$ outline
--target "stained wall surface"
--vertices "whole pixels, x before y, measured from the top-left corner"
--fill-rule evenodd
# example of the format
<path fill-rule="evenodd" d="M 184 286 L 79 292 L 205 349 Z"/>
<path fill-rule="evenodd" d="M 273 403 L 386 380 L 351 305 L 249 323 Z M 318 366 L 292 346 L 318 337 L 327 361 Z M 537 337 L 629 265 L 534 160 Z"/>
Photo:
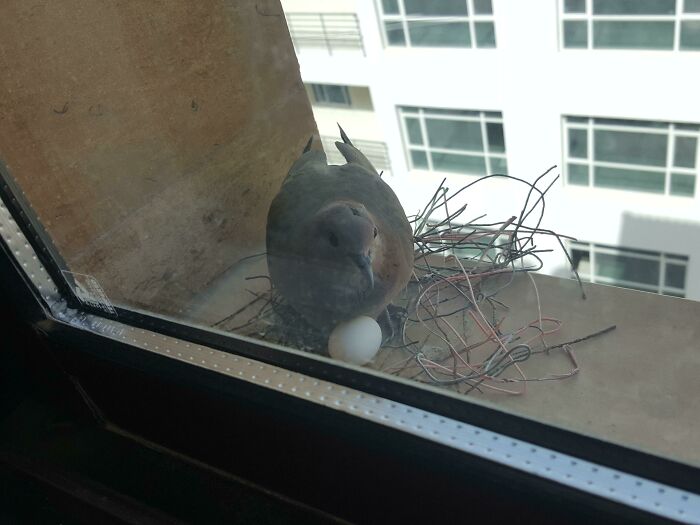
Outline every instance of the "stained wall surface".
<path fill-rule="evenodd" d="M 71 271 L 95 275 L 112 301 L 175 315 L 183 311 L 191 297 L 247 253 L 263 245 L 267 208 L 293 160 L 316 130 L 279 0 L 244 2 L 213 0 L 167 0 L 143 2 L 84 2 L 77 0 L 6 0 L 0 6 L 0 158 L 27 195 Z"/>

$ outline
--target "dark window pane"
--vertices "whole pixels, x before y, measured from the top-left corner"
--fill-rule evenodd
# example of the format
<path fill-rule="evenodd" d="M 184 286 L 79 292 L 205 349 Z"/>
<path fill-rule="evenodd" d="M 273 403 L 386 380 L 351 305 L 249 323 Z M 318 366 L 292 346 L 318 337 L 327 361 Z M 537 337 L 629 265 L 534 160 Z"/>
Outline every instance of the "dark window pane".
<path fill-rule="evenodd" d="M 570 157 L 581 158 L 587 158 L 587 130 L 577 129 L 568 129 L 568 151 Z"/>
<path fill-rule="evenodd" d="M 669 129 L 669 122 L 663 122 L 643 120 L 617 119 L 595 118 L 593 123 L 602 125 L 625 126 L 644 127 L 656 129 Z"/>
<path fill-rule="evenodd" d="M 318 102 L 324 102 L 326 101 L 324 92 L 321 85 L 315 84 L 311 85 L 314 96 L 315 101 Z"/>
<path fill-rule="evenodd" d="M 664 295 L 681 298 L 685 298 L 685 294 L 683 293 L 675 292 L 667 290 L 665 290 L 661 293 Z"/>
<path fill-rule="evenodd" d="M 630 132 L 599 130 L 595 130 L 595 161 L 601 161 L 653 166 L 666 166 L 667 146 L 668 136 L 664 134 L 655 134 L 640 132 Z"/>
<path fill-rule="evenodd" d="M 477 47 L 482 48 L 494 48 L 496 47 L 494 22 L 475 22 L 475 38 Z"/>
<path fill-rule="evenodd" d="M 405 35 L 402 22 L 388 21 L 384 23 L 388 45 L 402 46 L 406 45 Z"/>
<path fill-rule="evenodd" d="M 468 22 L 442 22 L 436 21 L 422 20 L 420 21 L 408 21 L 408 28 L 411 44 L 412 46 L 421 47 L 471 47 L 471 37 Z"/>
<path fill-rule="evenodd" d="M 471 174 L 484 175 L 486 172 L 485 160 L 483 156 L 464 155 L 441 153 L 433 153 L 431 155 L 434 170 Z"/>
<path fill-rule="evenodd" d="M 658 260 L 641 259 L 625 255 L 602 253 L 597 252 L 595 259 L 595 271 L 596 275 L 613 279 L 635 282 L 650 285 L 658 285 L 660 274 L 660 264 Z"/>
<path fill-rule="evenodd" d="M 683 289 L 685 288 L 686 272 L 686 265 L 678 265 L 666 263 L 665 276 L 665 286 Z"/>
<path fill-rule="evenodd" d="M 568 180 L 569 184 L 589 186 L 589 168 L 587 165 L 573 164 L 567 164 L 568 174 Z"/>
<path fill-rule="evenodd" d="M 419 119 L 415 118 L 405 118 L 406 126 L 408 134 L 409 142 L 410 144 L 423 145 L 423 138 Z"/>
<path fill-rule="evenodd" d="M 483 151 L 483 146 L 480 123 L 476 122 L 465 122 L 461 121 L 426 118 L 426 129 L 430 146 L 440 148 L 479 151 Z"/>
<path fill-rule="evenodd" d="M 452 116 L 458 116 L 479 117 L 480 113 L 479 111 L 471 110 L 445 109 L 433 108 L 424 108 L 425 114 L 447 115 Z"/>
<path fill-rule="evenodd" d="M 491 174 L 500 174 L 504 175 L 507 174 L 507 162 L 505 158 L 499 157 L 490 157 L 490 164 Z"/>
<path fill-rule="evenodd" d="M 444 16 L 466 16 L 468 13 L 466 0 L 404 0 L 405 12 L 408 15 Z"/>
<path fill-rule="evenodd" d="M 593 21 L 593 48 L 648 49 L 673 49 L 674 41 L 674 22 L 670 21 Z"/>
<path fill-rule="evenodd" d="M 675 14 L 676 0 L 593 0 L 593 14 L 626 15 L 643 15 L 654 14 L 671 15 Z"/>
<path fill-rule="evenodd" d="M 700 0 L 684 0 L 684 12 L 687 13 L 700 13 Z"/>
<path fill-rule="evenodd" d="M 614 168 L 599 167 L 595 167 L 594 172 L 594 185 L 599 187 L 623 189 L 655 193 L 664 193 L 664 189 L 665 177 L 663 173 Z"/>
<path fill-rule="evenodd" d="M 585 13 L 586 9 L 586 0 L 565 0 L 564 7 L 564 13 Z"/>
<path fill-rule="evenodd" d="M 695 176 L 686 174 L 672 173 L 671 176 L 670 193 L 673 195 L 680 196 L 693 197 L 695 192 Z"/>
<path fill-rule="evenodd" d="M 700 125 L 695 124 L 679 123 L 675 123 L 675 129 L 679 130 L 692 131 L 700 131 Z"/>
<path fill-rule="evenodd" d="M 341 104 L 348 105 L 350 104 L 348 91 L 345 86 L 330 85 L 326 85 L 324 88 L 328 102 L 334 104 Z"/>
<path fill-rule="evenodd" d="M 475 14 L 481 14 L 483 15 L 492 14 L 492 4 L 491 0 L 474 0 L 474 8 Z"/>
<path fill-rule="evenodd" d="M 697 145 L 697 139 L 693 137 L 675 137 L 674 162 L 674 166 L 678 167 L 695 168 Z"/>
<path fill-rule="evenodd" d="M 408 106 L 401 106 L 401 111 L 404 113 L 414 113 L 412 114 L 418 113 L 419 109 L 418 107 Z"/>
<path fill-rule="evenodd" d="M 572 248 L 570 253 L 574 269 L 580 274 L 587 276 L 589 276 L 591 271 L 590 264 L 590 250 L 586 249 Z"/>
<path fill-rule="evenodd" d="M 587 48 L 588 44 L 587 33 L 587 21 L 564 21 L 564 47 L 569 48 Z"/>
<path fill-rule="evenodd" d="M 501 118 L 502 116 L 502 112 L 498 111 L 484 111 L 483 113 L 486 118 Z"/>
<path fill-rule="evenodd" d="M 387 14 L 399 14 L 398 0 L 382 0 L 383 13 Z"/>
<path fill-rule="evenodd" d="M 589 119 L 588 117 L 578 117 L 568 116 L 570 117 L 566 117 L 566 121 L 572 123 L 588 123 Z"/>
<path fill-rule="evenodd" d="M 505 146 L 503 129 L 503 125 L 499 123 L 486 123 L 488 142 L 489 151 L 501 153 L 505 152 Z"/>
<path fill-rule="evenodd" d="M 424 151 L 414 150 L 410 151 L 412 167 L 418 169 L 428 169 L 428 165 L 426 153 Z"/>
<path fill-rule="evenodd" d="M 690 20 L 686 21 L 681 21 L 680 49 L 685 50 L 700 50 L 700 20 Z"/>

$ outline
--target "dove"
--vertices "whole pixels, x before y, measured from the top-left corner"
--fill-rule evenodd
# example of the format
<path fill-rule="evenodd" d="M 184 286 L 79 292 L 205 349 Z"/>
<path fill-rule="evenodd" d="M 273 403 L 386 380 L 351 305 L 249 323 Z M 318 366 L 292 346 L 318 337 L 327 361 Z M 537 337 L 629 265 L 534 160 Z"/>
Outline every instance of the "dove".
<path fill-rule="evenodd" d="M 266 240 L 268 269 L 272 283 L 281 296 L 310 324 L 323 331 L 331 331 L 338 323 L 363 315 L 375 318 L 387 314 L 386 307 L 408 283 L 413 270 L 413 237 L 411 228 L 401 204 L 391 188 L 385 183 L 367 158 L 357 149 L 339 125 L 342 142 L 334 143 L 347 162 L 343 165 L 328 165 L 324 151 L 311 149 L 313 137 L 309 140 L 300 157 L 291 167 L 269 209 L 267 220 Z"/>

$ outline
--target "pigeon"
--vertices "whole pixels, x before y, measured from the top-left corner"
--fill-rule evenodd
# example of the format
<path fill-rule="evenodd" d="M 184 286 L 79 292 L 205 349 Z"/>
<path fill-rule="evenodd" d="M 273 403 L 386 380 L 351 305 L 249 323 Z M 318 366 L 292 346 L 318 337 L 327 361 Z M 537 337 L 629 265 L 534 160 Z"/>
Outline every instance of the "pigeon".
<path fill-rule="evenodd" d="M 343 165 L 328 165 L 325 152 L 311 148 L 313 136 L 292 166 L 268 212 L 266 238 L 268 269 L 273 287 L 307 322 L 321 331 L 330 332 L 337 324 L 362 315 L 388 320 L 387 306 L 406 286 L 412 274 L 413 264 L 413 237 L 411 228 L 401 204 L 389 185 L 385 183 L 367 158 L 357 149 L 339 125 L 342 142 L 334 143 L 347 162 Z"/>

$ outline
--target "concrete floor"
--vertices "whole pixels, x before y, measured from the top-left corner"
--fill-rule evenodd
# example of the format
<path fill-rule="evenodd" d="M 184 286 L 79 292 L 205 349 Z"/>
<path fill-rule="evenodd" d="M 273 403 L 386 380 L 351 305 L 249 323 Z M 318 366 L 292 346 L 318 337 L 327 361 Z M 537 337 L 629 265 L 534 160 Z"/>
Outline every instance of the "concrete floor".
<path fill-rule="evenodd" d="M 467 401 L 479 403 L 658 455 L 700 466 L 700 347 L 700 303 L 686 300 L 606 286 L 584 283 L 588 299 L 584 300 L 575 281 L 535 274 L 543 316 L 556 317 L 562 321 L 561 331 L 546 338 L 548 346 L 576 339 L 615 324 L 616 330 L 573 346 L 580 371 L 576 376 L 558 381 L 528 382 L 525 394 L 515 396 L 487 390 L 463 395 L 464 387 L 434 387 L 462 397 Z M 247 276 L 266 275 L 265 257 L 261 256 L 238 263 L 198 299 L 188 314 L 200 324 L 211 325 L 235 311 L 254 297 L 245 290 L 260 291 L 267 289 L 269 283 L 264 279 L 244 280 Z M 497 312 L 504 317 L 502 332 L 512 331 L 538 318 L 537 299 L 532 281 L 525 274 L 519 274 L 510 285 L 497 296 L 510 310 Z M 530 379 L 569 371 L 573 364 L 561 349 L 550 353 L 533 355 L 521 367 Z M 411 355 L 406 349 L 383 348 L 369 367 L 380 370 L 391 369 L 394 364 L 406 361 Z M 468 344 L 483 338 L 471 325 L 465 325 Z M 425 328 L 415 324 L 409 331 L 409 336 L 424 339 Z M 416 376 L 420 369 L 415 366 L 400 373 L 405 377 Z M 521 390 L 523 386 L 510 383 L 498 385 L 507 388 Z M 238 318 L 227 323 L 229 327 L 244 321 Z M 415 379 L 426 381 L 423 373 Z M 518 377 L 510 371 L 505 376 Z"/>

